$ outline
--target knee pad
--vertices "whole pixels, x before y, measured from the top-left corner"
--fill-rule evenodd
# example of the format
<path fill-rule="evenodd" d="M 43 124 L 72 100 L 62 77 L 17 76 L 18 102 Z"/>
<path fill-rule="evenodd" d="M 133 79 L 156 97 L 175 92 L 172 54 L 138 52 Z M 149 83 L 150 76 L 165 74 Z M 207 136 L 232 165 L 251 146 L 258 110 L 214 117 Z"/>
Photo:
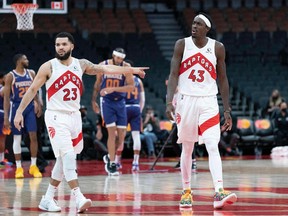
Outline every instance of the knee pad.
<path fill-rule="evenodd" d="M 132 131 L 133 146 L 133 150 L 139 150 L 140 152 L 141 148 L 141 145 L 140 132 L 138 131 Z"/>
<path fill-rule="evenodd" d="M 67 182 L 74 180 L 78 178 L 76 167 L 76 155 L 73 151 L 67 153 L 62 156 L 63 165 L 63 169 L 64 175 L 66 179 Z"/>
<path fill-rule="evenodd" d="M 58 181 L 62 181 L 64 176 L 63 169 L 63 162 L 61 157 L 57 157 L 59 158 L 56 158 L 56 161 L 51 174 L 51 178 L 56 180 Z"/>
<path fill-rule="evenodd" d="M 13 138 L 13 148 L 14 154 L 21 154 L 21 135 L 14 135 Z"/>

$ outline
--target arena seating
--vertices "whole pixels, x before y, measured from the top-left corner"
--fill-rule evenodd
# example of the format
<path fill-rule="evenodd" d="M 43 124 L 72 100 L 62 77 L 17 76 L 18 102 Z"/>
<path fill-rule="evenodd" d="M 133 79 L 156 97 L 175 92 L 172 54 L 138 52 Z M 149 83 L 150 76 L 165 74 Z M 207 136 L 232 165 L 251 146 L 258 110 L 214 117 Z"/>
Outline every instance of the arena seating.
<path fill-rule="evenodd" d="M 151 66 L 144 81 L 146 95 L 146 104 L 152 105 L 158 112 L 160 119 L 165 119 L 165 103 L 166 91 L 165 80 L 169 75 L 170 62 L 164 59 L 162 55 L 144 10 L 141 5 L 145 1 L 137 0 L 74 0 L 69 2 L 69 13 L 65 15 L 52 15 L 54 16 L 35 14 L 34 19 L 34 31 L 22 32 L 16 31 L 16 20 L 14 14 L 0 14 L 0 20 L 6 20 L 0 23 L 0 52 L 1 71 L 7 72 L 14 67 L 12 60 L 13 55 L 18 52 L 25 53 L 29 58 L 31 68 L 36 70 L 43 62 L 54 57 L 54 49 L 53 38 L 59 31 L 67 31 L 73 34 L 77 42 L 73 55 L 78 58 L 86 58 L 96 63 L 110 57 L 113 49 L 120 46 L 126 49 L 127 59 L 132 61 L 135 66 Z M 175 2 L 175 18 L 183 29 L 183 35 L 190 35 L 192 19 L 199 11 L 203 11 L 211 16 L 216 32 L 215 37 L 225 45 L 227 56 L 227 71 L 230 84 L 230 93 L 232 109 L 232 114 L 240 118 L 249 117 L 253 121 L 260 117 L 261 109 L 266 105 L 271 91 L 275 88 L 279 89 L 283 97 L 288 99 L 287 74 L 286 76 L 287 66 L 280 65 L 279 58 L 279 53 L 287 43 L 288 19 L 288 1 L 278 0 L 269 1 L 265 0 L 221 0 L 217 1 L 209 0 L 180 0 Z M 85 89 L 92 89 L 95 79 L 84 75 Z M 86 91 L 82 101 L 85 106 L 90 107 L 91 91 Z M 220 110 L 223 104 L 219 96 Z"/>

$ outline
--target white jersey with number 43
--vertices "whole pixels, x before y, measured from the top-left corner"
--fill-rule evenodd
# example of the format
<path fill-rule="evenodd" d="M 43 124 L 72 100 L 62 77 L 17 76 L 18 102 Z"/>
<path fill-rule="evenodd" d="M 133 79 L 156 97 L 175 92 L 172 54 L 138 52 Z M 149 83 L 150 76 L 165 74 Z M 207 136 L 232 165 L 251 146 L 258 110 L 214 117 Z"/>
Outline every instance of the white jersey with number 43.
<path fill-rule="evenodd" d="M 79 60 L 74 58 L 73 59 L 72 63 L 68 66 L 61 64 L 58 59 L 54 58 L 55 59 L 50 60 L 52 66 L 52 70 L 51 77 L 47 80 L 46 85 L 46 91 L 47 89 L 46 98 L 46 105 L 48 110 L 69 111 L 67 112 L 79 111 L 80 107 L 80 100 L 82 93 L 82 78 L 83 72 L 80 65 Z"/>
<path fill-rule="evenodd" d="M 207 43 L 203 48 L 198 48 L 194 43 L 191 36 L 190 37 L 185 38 L 185 45 L 181 64 L 179 72 L 178 90 L 180 94 L 195 96 L 208 96 L 217 95 L 218 91 L 216 80 L 217 79 L 216 66 L 215 44 L 215 40 L 209 38 Z"/>

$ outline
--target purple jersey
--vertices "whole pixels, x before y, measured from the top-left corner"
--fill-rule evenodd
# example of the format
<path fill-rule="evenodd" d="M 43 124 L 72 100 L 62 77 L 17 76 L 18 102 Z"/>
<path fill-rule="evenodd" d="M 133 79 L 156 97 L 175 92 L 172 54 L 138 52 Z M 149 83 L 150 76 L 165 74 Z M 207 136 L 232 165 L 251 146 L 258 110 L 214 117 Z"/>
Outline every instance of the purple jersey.
<path fill-rule="evenodd" d="M 114 87 L 120 87 L 125 85 L 126 77 L 122 74 L 104 74 L 102 77 L 101 89 L 105 88 Z M 117 101 L 125 98 L 127 93 L 125 92 L 114 92 L 109 94 L 108 94 L 103 97 L 105 99 L 113 100 Z M 106 66 L 108 63 L 107 59 L 105 62 Z M 121 64 L 120 66 L 122 66 Z"/>
<path fill-rule="evenodd" d="M 22 75 L 13 70 L 13 71 L 9 72 L 13 75 L 12 90 L 11 88 L 12 93 L 11 102 L 12 100 L 13 104 L 20 104 L 21 101 L 28 89 L 31 85 L 33 81 L 33 79 L 30 74 L 30 72 L 26 69 L 25 68 L 25 73 Z M 27 107 L 32 106 L 33 103 L 31 101 L 30 103 Z"/>
<path fill-rule="evenodd" d="M 28 70 L 25 70 L 25 73 L 22 75 L 13 70 L 13 71 L 9 72 L 13 75 L 13 80 L 11 88 L 12 94 L 11 100 L 12 102 L 12 110 L 11 119 L 12 123 L 16 114 L 16 112 L 25 93 L 26 93 L 28 89 L 31 85 L 33 81 L 33 79 L 30 74 Z M 20 135 L 24 132 L 33 132 L 37 130 L 36 117 L 34 110 L 34 104 L 33 100 L 32 100 L 23 112 L 24 124 L 24 128 L 21 128 L 21 131 L 15 128 L 14 124 L 11 124 L 12 128 L 12 131 L 13 135 Z"/>
<path fill-rule="evenodd" d="M 131 131 L 140 131 L 141 129 L 141 116 L 140 105 L 141 89 L 140 80 L 138 77 L 134 77 L 134 83 L 135 87 L 133 91 L 132 92 L 128 92 L 125 100 L 126 100 L 127 119 L 127 123 L 129 123 L 131 128 Z"/>
<path fill-rule="evenodd" d="M 135 87 L 133 91 L 132 92 L 128 92 L 126 96 L 126 104 L 139 104 L 140 102 L 140 97 L 141 89 L 140 80 L 139 78 L 135 76 L 134 79 L 134 85 Z"/>

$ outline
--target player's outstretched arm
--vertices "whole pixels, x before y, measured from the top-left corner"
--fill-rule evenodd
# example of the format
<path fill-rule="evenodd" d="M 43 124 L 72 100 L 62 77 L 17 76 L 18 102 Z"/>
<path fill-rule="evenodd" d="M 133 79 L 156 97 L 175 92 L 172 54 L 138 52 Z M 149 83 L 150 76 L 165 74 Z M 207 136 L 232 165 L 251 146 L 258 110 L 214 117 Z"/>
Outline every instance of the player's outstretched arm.
<path fill-rule="evenodd" d="M 124 67 L 112 65 L 104 65 L 94 64 L 86 59 L 80 59 L 80 64 L 83 71 L 87 74 L 91 75 L 95 75 L 99 73 L 106 74 L 128 74 L 130 73 L 138 75 L 142 78 L 144 78 L 146 73 L 144 72 L 150 68 L 148 67 Z"/>
<path fill-rule="evenodd" d="M 14 119 L 14 123 L 15 127 L 19 130 L 24 126 L 24 123 L 22 114 L 25 109 L 32 100 L 33 100 L 37 93 L 40 87 L 42 87 L 42 86 L 50 76 L 51 72 L 51 66 L 50 62 L 47 62 L 40 66 L 40 67 L 36 76 L 34 80 L 22 99 L 20 104 L 16 112 L 15 118 Z"/>

